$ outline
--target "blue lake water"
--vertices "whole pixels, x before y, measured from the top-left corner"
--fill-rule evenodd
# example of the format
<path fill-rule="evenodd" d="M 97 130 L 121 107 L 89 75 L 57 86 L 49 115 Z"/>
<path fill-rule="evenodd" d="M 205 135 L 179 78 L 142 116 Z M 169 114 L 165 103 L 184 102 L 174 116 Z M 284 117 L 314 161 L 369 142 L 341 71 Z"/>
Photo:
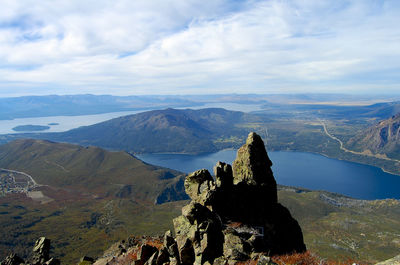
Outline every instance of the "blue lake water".
<path fill-rule="evenodd" d="M 350 162 L 340 160 L 332 159 L 316 154 L 300 152 L 291 152 L 279 151 L 277 152 L 268 152 L 269 156 L 273 163 L 272 169 L 278 184 L 308 188 L 314 190 L 323 190 L 334 192 L 361 199 L 378 199 L 391 198 L 400 199 L 400 176 L 389 174 L 376 167 Z M 207 168 L 212 174 L 212 169 L 218 160 L 231 164 L 236 156 L 236 150 L 224 150 L 219 152 L 199 155 L 173 154 L 146 154 L 138 155 L 137 157 L 148 163 L 162 166 L 188 173 L 203 168 Z"/>

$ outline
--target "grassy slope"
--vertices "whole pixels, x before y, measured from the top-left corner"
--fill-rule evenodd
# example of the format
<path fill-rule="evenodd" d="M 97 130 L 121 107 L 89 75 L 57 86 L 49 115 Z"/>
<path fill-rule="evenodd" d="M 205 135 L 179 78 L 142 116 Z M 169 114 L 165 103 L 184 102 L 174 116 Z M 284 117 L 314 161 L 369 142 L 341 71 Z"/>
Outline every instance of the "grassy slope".
<path fill-rule="evenodd" d="M 152 234 L 164 231 L 171 226 L 170 222 L 174 209 L 174 204 L 154 205 L 156 198 L 166 189 L 172 186 L 180 179 L 179 172 L 146 164 L 124 152 L 111 152 L 95 147 L 84 147 L 68 144 L 62 144 L 39 140 L 19 140 L 0 147 L 0 167 L 26 172 L 34 177 L 41 186 L 36 188 L 53 201 L 44 204 L 26 197 L 24 194 L 14 194 L 0 197 L 0 256 L 3 257 L 13 250 L 23 255 L 29 252 L 36 238 L 46 236 L 53 240 L 55 255 L 61 257 L 65 264 L 70 264 L 84 254 L 97 256 L 112 242 L 124 237 L 129 233 L 140 234 Z"/>
<path fill-rule="evenodd" d="M 173 183 L 178 179 L 175 177 L 181 173 L 159 167 L 146 164 L 125 152 L 109 152 L 97 147 L 83 147 L 75 145 L 56 143 L 39 140 L 18 140 L 0 147 L 0 167 L 22 171 L 31 175 L 39 184 L 48 185 L 55 187 L 60 187 L 81 192 L 88 192 L 94 195 L 102 197 L 112 196 L 129 187 L 128 196 L 137 200 L 145 200 L 154 201 L 157 195 L 168 185 Z"/>
<path fill-rule="evenodd" d="M 52 255 L 61 258 L 63 264 L 75 264 L 83 255 L 98 256 L 114 242 L 121 240 L 130 234 L 138 234 L 154 235 L 161 234 L 172 226 L 172 218 L 179 214 L 183 202 L 166 203 L 159 205 L 137 203 L 128 199 L 121 199 L 93 200 L 83 199 L 67 202 L 56 201 L 44 205 L 21 196 L 15 196 L 0 197 L 0 228 L 1 232 L 0 249 L 0 260 L 11 252 L 15 252 L 24 257 L 30 253 L 36 239 L 41 236 L 46 236 L 52 240 Z"/>
<path fill-rule="evenodd" d="M 0 223 L 4 230 L 0 247 L 2 256 L 12 249 L 22 254 L 28 252 L 36 237 L 44 235 L 52 239 L 54 255 L 62 258 L 64 264 L 71 264 L 84 255 L 98 256 L 114 242 L 126 238 L 129 234 L 140 235 L 160 235 L 166 230 L 172 228 L 172 218 L 179 215 L 182 207 L 188 201 L 182 201 L 157 205 L 142 203 L 138 203 L 128 199 L 88 200 L 83 199 L 69 203 L 53 202 L 45 205 L 25 199 L 21 196 L 0 198 Z M 297 193 L 287 189 L 279 191 L 279 201 L 284 205 L 289 208 L 292 214 L 299 222 L 303 230 L 307 247 L 321 256 L 333 260 L 344 259 L 351 257 L 357 260 L 372 262 L 386 259 L 396 255 L 400 246 L 400 235 L 397 230 L 400 225 L 400 202 L 391 200 L 383 201 L 364 201 L 349 199 L 342 196 L 319 191 Z M 85 211 L 79 210 L 82 206 Z"/>
<path fill-rule="evenodd" d="M 279 199 L 281 203 L 289 208 L 292 214 L 299 222 L 303 230 L 307 247 L 312 251 L 317 253 L 321 256 L 332 260 L 345 259 L 349 257 L 362 261 L 373 262 L 387 259 L 398 254 L 400 245 L 400 234 L 398 229 L 400 226 L 400 202 L 393 200 L 365 201 L 360 200 L 348 199 L 343 196 L 315 191 L 311 192 L 297 193 L 282 189 L 279 193 Z"/>

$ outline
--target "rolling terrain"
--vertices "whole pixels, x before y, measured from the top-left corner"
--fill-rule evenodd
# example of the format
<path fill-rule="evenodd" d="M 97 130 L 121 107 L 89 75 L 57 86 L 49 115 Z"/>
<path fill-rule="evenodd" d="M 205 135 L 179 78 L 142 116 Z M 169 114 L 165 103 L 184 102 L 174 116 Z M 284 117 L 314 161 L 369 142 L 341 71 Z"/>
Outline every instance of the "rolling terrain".
<path fill-rule="evenodd" d="M 0 168 L 8 169 L 2 171 L 2 176 L 7 178 L 8 182 L 0 182 L 3 191 L 0 200 L 0 221 L 1 227 L 0 256 L 3 257 L 13 250 L 25 255 L 37 237 L 45 235 L 54 241 L 55 253 L 67 264 L 85 254 L 96 255 L 107 247 L 110 241 L 116 240 L 129 233 L 154 233 L 169 228 L 170 224 L 162 220 L 171 217 L 173 205 L 167 201 L 187 198 L 183 190 L 182 176 L 178 172 L 146 164 L 125 152 L 111 152 L 95 147 L 84 147 L 68 144 L 62 144 L 39 140 L 18 140 L 0 147 Z M 33 183 L 29 185 L 9 185 L 12 179 L 21 182 L 22 176 L 33 178 L 25 180 Z M 165 204 L 156 206 L 156 202 Z"/>
<path fill-rule="evenodd" d="M 56 143 L 40 140 L 19 140 L 0 147 L 0 167 L 26 173 L 33 178 L 37 186 L 27 191 L 3 194 L 0 200 L 0 220 L 2 235 L 0 242 L 1 258 L 12 250 L 22 256 L 27 254 L 36 238 L 44 235 L 52 240 L 53 256 L 59 257 L 64 264 L 75 263 L 82 255 L 98 256 L 114 242 L 124 239 L 128 235 L 159 235 L 172 226 L 172 219 L 180 214 L 181 208 L 187 201 L 167 202 L 171 200 L 184 199 L 182 179 L 177 172 L 145 164 L 124 152 L 111 152 L 98 148 Z M 367 201 L 351 199 L 337 194 L 286 187 L 281 187 L 278 195 L 279 201 L 290 210 L 302 227 L 307 247 L 323 257 L 337 260 L 349 257 L 373 263 L 397 255 L 400 239 L 398 232 L 400 216 L 400 203 L 396 200 Z"/>

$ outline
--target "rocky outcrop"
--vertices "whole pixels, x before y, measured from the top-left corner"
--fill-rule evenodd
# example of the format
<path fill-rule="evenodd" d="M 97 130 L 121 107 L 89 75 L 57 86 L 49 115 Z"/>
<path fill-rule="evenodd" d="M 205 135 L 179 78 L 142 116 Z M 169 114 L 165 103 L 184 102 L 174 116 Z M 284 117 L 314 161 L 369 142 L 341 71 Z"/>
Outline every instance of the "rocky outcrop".
<path fill-rule="evenodd" d="M 215 181 L 207 170 L 203 169 L 189 174 L 185 180 L 185 189 L 192 201 L 182 209 L 182 215 L 174 219 L 174 226 L 181 264 L 199 264 L 212 263 L 216 260 L 235 261 L 244 261 L 249 259 L 257 253 L 280 254 L 295 252 L 302 252 L 306 250 L 301 230 L 296 220 L 292 218 L 288 210 L 277 202 L 277 192 L 276 183 L 271 169 L 272 163 L 267 155 L 262 138 L 255 133 L 250 133 L 245 144 L 239 150 L 233 166 L 220 162 L 214 167 Z"/>
<path fill-rule="evenodd" d="M 31 256 L 31 257 L 28 262 L 26 262 L 15 254 L 12 254 L 6 257 L 0 264 L 3 265 L 18 265 L 22 264 L 31 265 L 59 265 L 60 261 L 59 260 L 54 258 L 50 258 L 49 254 L 50 252 L 50 240 L 44 237 L 40 237 L 35 243 Z"/>
<path fill-rule="evenodd" d="M 5 258 L 0 264 L 3 265 L 17 265 L 24 264 L 24 260 L 15 254 L 11 254 Z"/>

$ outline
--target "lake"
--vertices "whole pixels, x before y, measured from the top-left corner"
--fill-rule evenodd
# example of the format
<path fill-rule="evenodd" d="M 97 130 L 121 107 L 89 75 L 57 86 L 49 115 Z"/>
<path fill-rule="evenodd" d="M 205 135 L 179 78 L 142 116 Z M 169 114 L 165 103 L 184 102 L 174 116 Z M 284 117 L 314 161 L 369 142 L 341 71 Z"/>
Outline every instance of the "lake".
<path fill-rule="evenodd" d="M 274 152 L 268 152 L 270 158 L 273 163 L 272 169 L 275 177 L 278 184 L 301 187 L 316 190 L 323 190 L 343 194 L 354 198 L 365 199 L 380 199 L 391 198 L 400 199 L 400 176 L 389 174 L 376 167 L 345 161 L 328 158 L 321 155 L 311 153 L 297 152 L 278 151 Z M 213 174 L 212 168 L 218 160 L 231 164 L 236 156 L 236 150 L 224 150 L 219 152 L 199 155 L 173 154 L 145 154 L 137 155 L 138 158 L 148 163 L 162 166 L 188 173 L 199 169 L 206 168 Z"/>

